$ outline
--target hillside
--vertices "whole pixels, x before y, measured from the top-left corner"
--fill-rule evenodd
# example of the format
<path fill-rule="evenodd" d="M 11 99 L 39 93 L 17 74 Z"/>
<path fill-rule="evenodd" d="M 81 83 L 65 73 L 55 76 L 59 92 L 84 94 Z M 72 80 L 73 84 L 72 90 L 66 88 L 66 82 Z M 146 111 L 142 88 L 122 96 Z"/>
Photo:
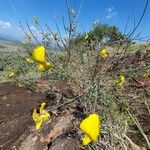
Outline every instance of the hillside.
<path fill-rule="evenodd" d="M 2 110 L 0 117 L 0 128 L 3 130 L 0 130 L 0 147 L 4 149 L 35 150 L 48 149 L 59 150 L 62 144 L 62 150 L 64 150 L 67 146 L 68 150 L 77 149 L 95 149 L 110 150 L 115 148 L 120 150 L 133 148 L 137 150 L 140 149 L 146 150 L 148 146 L 146 139 L 150 139 L 150 133 L 149 129 L 150 123 L 150 100 L 150 82 L 149 78 L 143 74 L 149 69 L 150 61 L 150 51 L 149 46 L 145 46 L 145 44 L 135 44 L 128 47 L 126 53 L 112 57 L 117 47 L 107 47 L 107 51 L 110 53 L 107 59 L 103 59 L 98 55 L 99 59 L 97 62 L 97 51 L 83 51 L 81 56 L 81 52 L 74 49 L 68 65 L 68 57 L 66 52 L 61 52 L 46 50 L 47 61 L 52 61 L 56 68 L 41 73 L 36 70 L 36 63 L 30 64 L 25 59 L 29 55 L 22 50 L 21 45 L 12 42 L 4 41 L 0 41 L 0 62 L 1 66 L 0 75 L 0 110 Z M 97 143 L 84 147 L 81 144 L 82 134 L 79 128 L 80 122 L 90 113 L 94 113 L 95 112 L 100 115 L 100 136 Z M 46 110 L 50 113 L 51 120 L 43 124 L 39 132 L 36 132 L 34 122 L 32 119 L 32 112 L 36 107 L 37 109 L 44 100 L 47 104 Z M 122 85 L 117 85 L 117 80 L 120 75 L 125 76 L 125 83 Z M 12 76 L 9 75 L 13 72 Z"/>

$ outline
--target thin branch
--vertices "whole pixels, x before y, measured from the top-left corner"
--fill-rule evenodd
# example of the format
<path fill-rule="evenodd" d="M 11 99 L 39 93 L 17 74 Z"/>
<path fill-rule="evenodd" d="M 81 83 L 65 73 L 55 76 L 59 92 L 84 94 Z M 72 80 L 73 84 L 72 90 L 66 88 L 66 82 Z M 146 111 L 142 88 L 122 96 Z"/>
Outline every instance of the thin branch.
<path fill-rule="evenodd" d="M 76 19 L 77 21 L 78 19 L 83 5 L 83 0 L 80 5 L 80 9 L 79 7 L 78 13 Z"/>
<path fill-rule="evenodd" d="M 137 24 L 133 30 L 129 35 L 127 39 L 128 39 L 132 36 L 139 26 L 143 19 L 147 9 L 149 2 L 149 0 L 146 0 L 146 3 L 142 14 Z"/>
<path fill-rule="evenodd" d="M 79 95 L 71 99 L 69 99 L 63 103 L 56 106 L 47 110 L 48 111 L 52 111 L 57 109 L 68 104 L 69 104 L 82 97 L 89 93 L 89 91 L 91 88 L 91 86 L 90 86 Z"/>
<path fill-rule="evenodd" d="M 133 3 L 131 2 L 131 9 L 132 9 L 132 13 L 133 13 L 133 24 L 134 24 L 134 29 L 136 25 L 136 22 L 135 22 L 135 11 L 134 11 L 134 6 L 133 6 Z M 132 1 L 132 0 L 131 0 Z"/>
<path fill-rule="evenodd" d="M 126 30 L 127 30 L 130 18 L 130 15 L 127 20 L 127 22 L 125 26 L 124 33 L 125 36 Z"/>
<path fill-rule="evenodd" d="M 69 5 L 68 0 L 66 0 L 67 12 L 68 12 L 69 24 L 69 32 L 68 30 L 69 34 L 68 36 L 69 40 L 69 41 L 68 45 L 69 43 L 68 47 L 69 45 L 68 51 L 69 59 L 70 57 L 70 47 L 71 41 L 72 27 L 72 23 L 71 18 Z"/>
<path fill-rule="evenodd" d="M 62 21 L 65 33 L 67 34 L 67 30 L 66 32 L 67 29 L 65 24 L 64 17 L 62 17 Z"/>
<path fill-rule="evenodd" d="M 52 32 L 50 28 L 46 23 L 45 26 L 46 26 L 48 30 L 51 34 L 53 37 L 54 39 L 55 37 L 55 36 L 53 32 Z M 55 40 L 55 41 L 57 45 L 60 49 L 61 50 L 63 50 L 63 48 L 62 48 L 57 40 Z"/>
<path fill-rule="evenodd" d="M 57 30 L 61 41 L 64 47 L 66 48 L 66 46 L 61 35 L 60 30 L 57 23 L 55 18 L 53 17 Z"/>
<path fill-rule="evenodd" d="M 36 38 L 31 30 L 29 25 L 27 21 L 26 20 L 26 24 L 29 30 L 29 31 L 36 42 L 40 45 L 40 42 L 37 40 L 37 36 Z"/>

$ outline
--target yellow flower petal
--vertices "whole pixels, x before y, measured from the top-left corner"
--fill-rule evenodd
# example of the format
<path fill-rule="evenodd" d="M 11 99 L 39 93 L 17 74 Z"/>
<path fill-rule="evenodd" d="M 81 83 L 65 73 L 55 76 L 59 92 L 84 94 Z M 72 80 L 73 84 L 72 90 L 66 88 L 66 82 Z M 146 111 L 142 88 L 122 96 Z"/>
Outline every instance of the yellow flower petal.
<path fill-rule="evenodd" d="M 49 120 L 50 119 L 50 115 L 45 109 L 43 113 L 42 115 L 41 113 L 40 117 L 43 119 L 43 123 Z"/>
<path fill-rule="evenodd" d="M 44 119 L 40 118 L 36 121 L 36 130 L 39 130 L 43 122 L 43 120 Z"/>
<path fill-rule="evenodd" d="M 8 73 L 8 77 L 11 78 L 15 75 L 15 72 L 13 71 L 9 71 Z"/>
<path fill-rule="evenodd" d="M 104 48 L 100 51 L 100 55 L 103 59 L 107 58 L 109 54 L 106 48 Z"/>
<path fill-rule="evenodd" d="M 35 122 L 36 126 L 36 130 L 40 130 L 39 129 L 43 123 L 49 120 L 50 119 L 50 115 L 44 108 L 46 104 L 44 101 L 41 105 L 40 110 L 40 111 L 38 114 L 36 109 L 35 108 L 32 114 L 32 117 Z"/>
<path fill-rule="evenodd" d="M 41 72 L 45 71 L 45 66 L 42 64 L 38 64 L 37 69 L 37 71 Z"/>
<path fill-rule="evenodd" d="M 52 63 L 48 62 L 46 62 L 45 69 L 47 70 L 54 67 L 54 65 Z"/>
<path fill-rule="evenodd" d="M 91 114 L 91 115 L 82 121 L 80 125 L 80 129 L 85 133 L 85 135 L 83 143 L 89 143 L 86 141 L 92 142 L 91 141 L 95 141 L 94 142 L 98 140 L 98 137 L 100 133 L 100 119 L 98 115 L 96 114 Z M 90 141 L 89 140 L 89 139 L 92 140 Z"/>
<path fill-rule="evenodd" d="M 87 145 L 92 142 L 92 141 L 88 135 L 85 135 L 83 139 L 82 145 L 85 145 L 83 146 Z"/>
<path fill-rule="evenodd" d="M 121 86 L 125 83 L 125 79 L 126 80 L 124 75 L 120 75 L 118 78 L 117 83 L 120 87 Z"/>
<path fill-rule="evenodd" d="M 35 60 L 40 63 L 46 63 L 45 49 L 45 47 L 43 46 L 38 46 L 34 48 L 32 55 Z"/>
<path fill-rule="evenodd" d="M 42 104 L 41 102 L 40 113 L 42 113 L 46 105 L 46 103 L 44 101 Z"/>
<path fill-rule="evenodd" d="M 32 117 L 35 122 L 39 119 L 39 114 L 38 114 L 36 109 L 35 108 L 32 114 Z"/>
<path fill-rule="evenodd" d="M 38 64 L 37 69 L 39 72 L 42 72 L 50 69 L 53 68 L 53 64 L 52 64 L 48 62 L 40 64 Z"/>

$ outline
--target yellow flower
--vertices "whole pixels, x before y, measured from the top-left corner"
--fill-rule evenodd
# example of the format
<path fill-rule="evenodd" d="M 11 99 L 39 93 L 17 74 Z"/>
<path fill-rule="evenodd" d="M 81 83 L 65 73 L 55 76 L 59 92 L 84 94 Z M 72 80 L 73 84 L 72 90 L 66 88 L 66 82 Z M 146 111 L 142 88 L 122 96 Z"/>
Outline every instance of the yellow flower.
<path fill-rule="evenodd" d="M 121 86 L 125 83 L 125 79 L 126 80 L 124 75 L 121 75 L 117 78 L 119 79 L 115 82 L 120 86 Z"/>
<path fill-rule="evenodd" d="M 82 144 L 85 145 L 87 145 L 92 142 L 96 142 L 98 139 L 98 137 L 100 133 L 100 119 L 98 115 L 96 114 L 92 114 L 90 115 L 80 123 L 80 128 L 84 133 L 86 135 L 84 135 Z"/>
<path fill-rule="evenodd" d="M 103 59 L 107 58 L 109 54 L 106 48 L 104 48 L 100 51 L 100 55 Z"/>
<path fill-rule="evenodd" d="M 48 62 L 42 64 L 38 64 L 37 69 L 39 72 L 42 72 L 50 69 L 53 68 L 53 64 Z"/>
<path fill-rule="evenodd" d="M 35 47 L 32 53 L 33 58 L 39 63 L 46 63 L 45 49 L 45 47 L 43 46 L 38 46 L 36 47 Z"/>
<path fill-rule="evenodd" d="M 11 78 L 14 76 L 15 76 L 15 72 L 13 70 L 9 70 L 8 73 L 8 77 Z"/>
<path fill-rule="evenodd" d="M 143 75 L 146 77 L 150 78 L 150 70 L 147 70 L 145 74 Z"/>
<path fill-rule="evenodd" d="M 44 46 L 38 46 L 34 48 L 32 55 L 34 59 L 34 60 L 38 62 L 37 70 L 40 72 L 42 72 L 50 69 L 54 67 L 55 66 L 51 63 L 46 61 L 45 48 Z"/>
<path fill-rule="evenodd" d="M 25 58 L 26 61 L 30 64 L 34 63 L 33 59 L 31 58 Z"/>
<path fill-rule="evenodd" d="M 39 113 L 38 114 L 36 109 L 35 108 L 32 114 L 32 117 L 35 122 L 36 126 L 36 130 L 39 130 L 42 124 L 50 119 L 50 115 L 44 108 L 46 104 L 44 101 L 41 105 Z"/>

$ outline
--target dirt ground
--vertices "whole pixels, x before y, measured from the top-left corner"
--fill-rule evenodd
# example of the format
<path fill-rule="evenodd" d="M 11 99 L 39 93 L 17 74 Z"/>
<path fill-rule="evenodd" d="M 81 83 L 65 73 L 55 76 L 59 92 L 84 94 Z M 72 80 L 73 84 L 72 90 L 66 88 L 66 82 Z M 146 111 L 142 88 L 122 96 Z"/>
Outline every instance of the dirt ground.
<path fill-rule="evenodd" d="M 0 150 L 9 150 L 14 149 L 23 150 L 35 150 L 48 149 L 51 145 L 51 149 L 58 150 L 63 149 L 63 147 L 77 146 L 78 140 L 73 139 L 69 136 L 65 137 L 67 135 L 69 135 L 70 131 L 73 132 L 73 123 L 72 121 L 76 118 L 72 115 L 75 110 L 67 109 L 60 112 L 54 113 L 55 116 L 49 124 L 50 125 L 45 125 L 43 129 L 38 132 L 35 131 L 34 123 L 31 116 L 32 112 L 34 108 L 38 108 L 41 102 L 46 101 L 48 105 L 52 107 L 58 104 L 61 100 L 62 96 L 73 98 L 72 91 L 69 89 L 66 81 L 62 81 L 55 84 L 51 90 L 55 91 L 54 94 L 50 93 L 50 94 L 40 90 L 45 86 L 50 89 L 50 87 L 48 87 L 48 83 L 44 80 L 40 80 L 35 83 L 38 88 L 37 92 L 32 92 L 28 90 L 23 87 L 19 87 L 13 83 L 4 83 L 0 85 L 0 111 L 1 109 L 0 118 Z M 62 92 L 61 89 L 63 84 L 63 88 Z M 66 95 L 63 93 L 69 93 Z M 53 140 L 53 143 L 50 142 Z"/>
<path fill-rule="evenodd" d="M 37 107 L 40 103 L 42 101 L 46 98 L 45 97 L 42 93 L 32 93 L 26 89 L 17 87 L 15 84 L 9 83 L 5 83 L 0 85 L 0 112 L 1 110 L 0 117 L 0 148 L 8 150 L 12 144 L 13 143 L 17 142 L 17 141 L 22 134 L 31 126 L 33 126 L 33 122 L 31 117 L 31 113 L 33 109 Z"/>

